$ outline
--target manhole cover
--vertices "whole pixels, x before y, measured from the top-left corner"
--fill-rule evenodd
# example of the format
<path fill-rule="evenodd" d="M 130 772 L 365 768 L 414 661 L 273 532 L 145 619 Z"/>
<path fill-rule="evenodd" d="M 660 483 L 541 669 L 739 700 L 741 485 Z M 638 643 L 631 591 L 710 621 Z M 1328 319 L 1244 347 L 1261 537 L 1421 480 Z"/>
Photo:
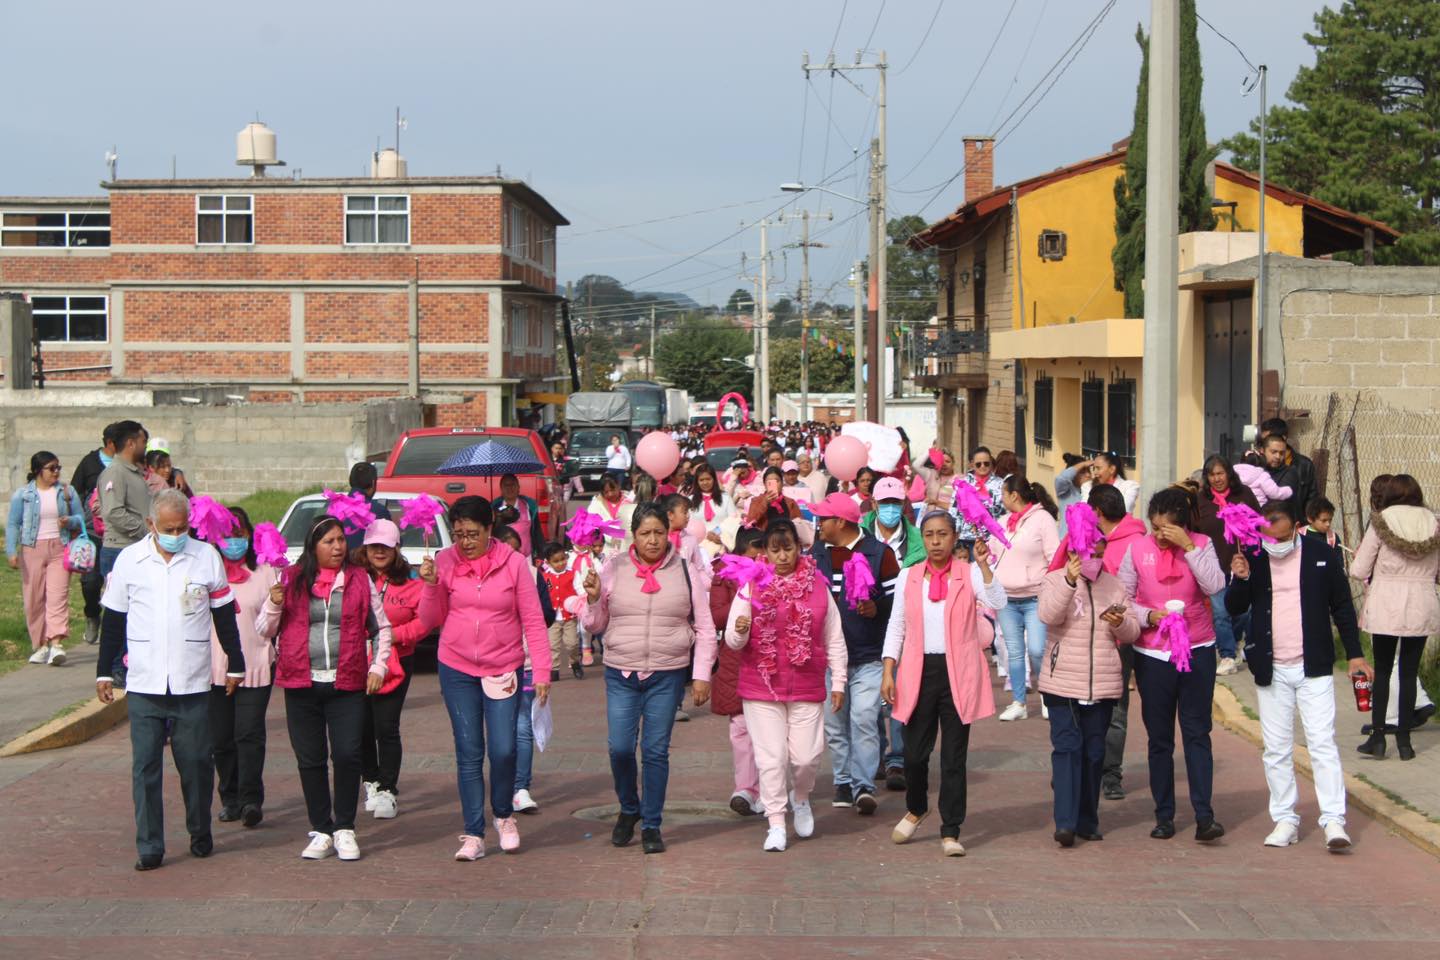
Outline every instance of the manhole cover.
<path fill-rule="evenodd" d="M 664 804 L 663 817 L 666 825 L 688 825 L 732 821 L 737 821 L 742 818 L 729 809 L 728 805 L 721 803 L 693 801 L 681 801 Z M 575 819 L 606 823 L 614 823 L 620 812 L 619 804 L 609 804 L 578 809 L 571 814 Z"/>

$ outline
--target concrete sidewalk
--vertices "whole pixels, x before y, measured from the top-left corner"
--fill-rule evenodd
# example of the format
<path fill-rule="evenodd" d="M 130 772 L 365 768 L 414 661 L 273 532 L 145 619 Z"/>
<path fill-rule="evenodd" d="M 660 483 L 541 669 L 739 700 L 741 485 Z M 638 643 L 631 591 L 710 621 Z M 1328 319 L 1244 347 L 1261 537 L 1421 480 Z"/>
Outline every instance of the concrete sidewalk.
<path fill-rule="evenodd" d="M 94 697 L 98 645 L 91 646 L 82 642 L 65 647 L 67 659 L 65 666 L 25 665 L 0 677 L 0 746 L 45 723 L 62 711 L 85 699 Z"/>

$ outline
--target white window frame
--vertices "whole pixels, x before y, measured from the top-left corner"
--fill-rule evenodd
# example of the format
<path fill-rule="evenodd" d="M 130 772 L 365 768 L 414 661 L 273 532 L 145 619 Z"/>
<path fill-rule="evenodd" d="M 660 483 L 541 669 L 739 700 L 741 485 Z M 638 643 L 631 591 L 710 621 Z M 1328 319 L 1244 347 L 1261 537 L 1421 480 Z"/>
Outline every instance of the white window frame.
<path fill-rule="evenodd" d="M 523 354 L 528 353 L 528 305 L 522 302 L 513 302 L 510 308 L 510 330 L 509 345 L 512 353 Z"/>
<path fill-rule="evenodd" d="M 64 339 L 47 339 L 40 342 L 50 344 L 67 343 L 65 344 L 96 345 L 109 343 L 109 297 L 105 294 L 80 292 L 72 293 L 49 293 L 29 294 L 33 316 L 38 330 L 39 318 L 46 316 L 60 316 L 64 317 L 65 335 Z M 70 335 L 71 316 L 93 317 L 98 315 L 104 317 L 104 338 L 99 340 L 73 340 Z M 82 299 L 100 299 L 104 305 L 102 310 L 76 310 L 71 308 L 71 300 Z M 39 310 L 34 302 L 41 299 L 59 299 L 64 301 L 63 311 Z"/>
<path fill-rule="evenodd" d="M 253 194 L 219 194 L 210 193 L 195 195 L 195 237 L 197 246 L 253 246 L 255 241 L 255 206 Z M 249 241 L 230 241 L 226 238 L 228 234 L 228 222 L 231 217 L 248 217 L 250 221 Z M 221 241 L 206 241 L 201 239 L 200 219 L 202 215 L 211 217 L 219 216 L 221 220 Z M 201 209 L 201 200 L 219 198 L 221 202 L 221 210 Z M 245 209 L 236 208 L 232 210 L 230 204 L 232 200 L 245 200 L 249 206 Z"/>
<path fill-rule="evenodd" d="M 381 194 L 344 194 L 344 204 L 342 212 L 342 243 L 347 246 L 408 246 L 411 242 L 411 218 L 412 208 L 410 194 Z M 379 208 L 381 199 L 399 199 L 404 201 L 405 237 L 404 242 L 380 241 L 379 216 L 400 216 L 402 211 L 381 211 Z M 349 217 L 360 217 L 369 216 L 374 224 L 375 240 L 351 240 L 348 231 Z M 374 209 L 352 211 L 349 204 L 352 199 L 369 199 L 374 201 Z"/>
<path fill-rule="evenodd" d="M 110 217 L 109 208 L 102 210 L 42 210 L 38 209 L 6 210 L 0 213 L 0 247 L 8 246 L 10 250 L 23 249 L 107 249 L 112 226 L 79 225 L 72 222 L 72 218 L 100 215 Z M 56 246 L 35 245 L 31 246 L 22 245 L 10 246 L 4 243 L 4 234 L 51 233 L 63 233 L 64 243 Z M 63 215 L 65 219 L 64 226 L 8 226 L 4 223 L 12 216 L 50 216 Z M 78 244 L 70 242 L 76 233 L 89 234 L 103 234 L 107 241 L 104 245 Z"/>

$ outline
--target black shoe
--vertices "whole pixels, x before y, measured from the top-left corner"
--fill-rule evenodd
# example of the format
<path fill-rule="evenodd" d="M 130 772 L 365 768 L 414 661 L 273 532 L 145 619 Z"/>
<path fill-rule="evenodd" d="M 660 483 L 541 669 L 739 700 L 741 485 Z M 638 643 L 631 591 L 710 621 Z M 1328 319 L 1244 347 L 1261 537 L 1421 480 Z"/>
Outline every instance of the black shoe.
<path fill-rule="evenodd" d="M 730 798 L 728 806 L 735 814 L 745 817 L 756 815 L 756 811 L 747 798 L 741 793 L 737 792 Z"/>
<path fill-rule="evenodd" d="M 163 855 L 155 854 L 144 854 L 139 856 L 134 865 L 135 870 L 141 872 L 153 870 L 158 868 L 162 865 L 163 859 Z"/>
<path fill-rule="evenodd" d="M 1225 830 L 1223 826 L 1213 819 L 1209 819 L 1197 823 L 1195 833 L 1195 841 L 1202 843 L 1212 843 L 1225 835 Z"/>
<path fill-rule="evenodd" d="M 891 791 L 905 791 L 907 787 L 907 783 L 903 768 L 899 766 L 893 766 L 886 769 L 884 778 L 887 789 Z"/>
<path fill-rule="evenodd" d="M 658 828 L 646 828 L 641 831 L 642 847 L 644 854 L 657 854 L 665 852 L 666 847 Z"/>
<path fill-rule="evenodd" d="M 571 669 L 573 677 L 577 680 L 580 680 L 584 678 L 584 670 L 582 665 L 578 662 L 571 664 Z"/>
<path fill-rule="evenodd" d="M 1155 826 L 1150 833 L 1150 838 L 1166 840 L 1173 838 L 1176 832 L 1173 822 L 1168 820 L 1157 821 Z"/>
<path fill-rule="evenodd" d="M 1395 733 L 1396 746 L 1399 758 L 1402 762 L 1415 759 L 1415 752 L 1411 744 L 1409 730 Z"/>
<path fill-rule="evenodd" d="M 219 822 L 235 822 L 241 819 L 241 812 L 239 808 L 229 805 L 225 805 L 221 810 L 218 816 Z"/>
<path fill-rule="evenodd" d="M 1103 795 L 1106 800 L 1120 800 L 1125 798 L 1125 792 L 1120 781 L 1106 781 L 1103 785 Z"/>
<path fill-rule="evenodd" d="M 1097 831 L 1093 832 L 1077 831 L 1076 836 L 1080 839 L 1091 842 L 1096 842 L 1101 841 L 1105 838 Z"/>
<path fill-rule="evenodd" d="M 210 856 L 214 849 L 213 839 L 209 834 L 191 838 L 190 849 L 191 855 L 200 858 L 206 858 Z"/>
<path fill-rule="evenodd" d="M 1369 736 L 1373 734 L 1374 730 L 1373 724 L 1367 723 L 1362 725 L 1361 732 L 1363 736 Z M 1399 728 L 1395 725 L 1387 723 L 1383 725 L 1383 733 L 1390 734 L 1396 733 Z M 1412 723 L 1412 727 L 1418 725 L 1418 723 Z M 1418 718 L 1418 710 L 1416 715 Z"/>
<path fill-rule="evenodd" d="M 1357 752 L 1375 759 L 1383 759 L 1386 752 L 1385 734 L 1372 732 L 1366 741 L 1356 747 Z"/>
<path fill-rule="evenodd" d="M 1411 729 L 1425 725 L 1436 713 L 1436 705 L 1432 703 L 1417 709 L 1412 716 Z"/>
<path fill-rule="evenodd" d="M 1070 848 L 1074 846 L 1076 835 L 1075 830 L 1065 829 L 1056 829 L 1053 835 L 1055 841 L 1063 848 Z"/>
<path fill-rule="evenodd" d="M 626 814 L 622 812 L 618 816 L 612 832 L 611 841 L 613 846 L 622 847 L 630 843 L 634 836 L 635 829 L 641 818 L 639 814 Z"/>
<path fill-rule="evenodd" d="M 251 804 L 246 804 L 241 811 L 241 820 L 244 826 L 248 828 L 253 828 L 259 825 L 263 819 L 263 814 L 262 809 L 259 805 Z"/>
<path fill-rule="evenodd" d="M 839 784 L 835 786 L 835 791 L 832 803 L 832 807 L 840 808 L 853 806 L 854 800 L 851 786 L 848 784 Z"/>
<path fill-rule="evenodd" d="M 873 792 L 862 788 L 856 795 L 854 804 L 858 813 L 863 816 L 870 816 L 874 814 L 878 808 L 878 801 Z"/>

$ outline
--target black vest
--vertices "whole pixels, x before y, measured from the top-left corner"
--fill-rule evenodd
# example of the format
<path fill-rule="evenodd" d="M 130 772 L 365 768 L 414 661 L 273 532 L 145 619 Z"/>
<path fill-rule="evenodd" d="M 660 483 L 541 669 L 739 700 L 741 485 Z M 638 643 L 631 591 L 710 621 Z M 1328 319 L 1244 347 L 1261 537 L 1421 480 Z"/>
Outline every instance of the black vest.
<path fill-rule="evenodd" d="M 839 610 L 846 644 L 850 667 L 880 660 L 894 595 L 894 584 L 885 585 L 882 581 L 881 566 L 884 558 L 890 551 L 885 543 L 862 532 L 860 540 L 855 546 L 853 552 L 863 555 L 868 561 L 876 583 L 876 617 L 867 619 L 858 615 L 846 601 L 842 572 L 834 569 L 831 560 L 829 545 L 818 539 L 811 550 L 820 572 L 830 584 L 832 595 Z"/>

